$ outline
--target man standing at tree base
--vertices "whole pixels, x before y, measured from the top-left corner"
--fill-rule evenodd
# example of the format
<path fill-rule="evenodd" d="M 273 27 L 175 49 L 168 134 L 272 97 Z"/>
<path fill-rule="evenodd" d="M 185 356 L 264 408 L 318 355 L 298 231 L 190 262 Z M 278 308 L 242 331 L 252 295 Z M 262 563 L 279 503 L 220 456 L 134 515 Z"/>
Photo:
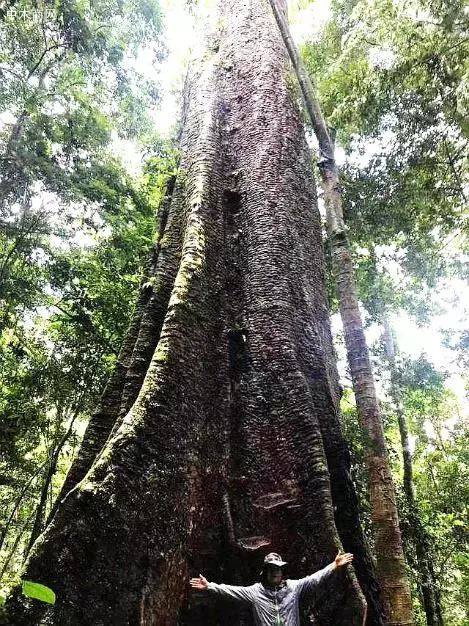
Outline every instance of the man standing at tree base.
<path fill-rule="evenodd" d="M 324 581 L 328 579 L 334 571 L 352 561 L 353 555 L 349 553 L 343 554 L 339 552 L 334 561 L 324 568 L 309 576 L 297 580 L 285 579 L 283 569 L 287 564 L 277 553 L 270 553 L 265 557 L 260 582 L 250 586 L 234 586 L 209 582 L 201 575 L 190 580 L 191 587 L 196 590 L 205 591 L 246 604 L 251 606 L 256 626 L 299 626 L 299 601 L 307 593 L 315 593 Z"/>

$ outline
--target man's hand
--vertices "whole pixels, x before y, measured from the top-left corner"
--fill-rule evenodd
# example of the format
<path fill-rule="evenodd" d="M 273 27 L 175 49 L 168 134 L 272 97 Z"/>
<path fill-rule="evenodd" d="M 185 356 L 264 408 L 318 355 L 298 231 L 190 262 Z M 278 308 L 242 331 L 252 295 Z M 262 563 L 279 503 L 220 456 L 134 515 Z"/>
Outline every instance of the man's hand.
<path fill-rule="evenodd" d="M 203 575 L 199 574 L 199 577 L 194 578 L 190 579 L 190 586 L 194 589 L 199 591 L 203 591 L 207 590 L 208 586 L 208 582 L 207 580 Z"/>
<path fill-rule="evenodd" d="M 334 561 L 336 568 L 343 566 L 352 562 L 353 558 L 353 554 L 349 553 L 341 553 L 341 551 L 339 551 Z"/>

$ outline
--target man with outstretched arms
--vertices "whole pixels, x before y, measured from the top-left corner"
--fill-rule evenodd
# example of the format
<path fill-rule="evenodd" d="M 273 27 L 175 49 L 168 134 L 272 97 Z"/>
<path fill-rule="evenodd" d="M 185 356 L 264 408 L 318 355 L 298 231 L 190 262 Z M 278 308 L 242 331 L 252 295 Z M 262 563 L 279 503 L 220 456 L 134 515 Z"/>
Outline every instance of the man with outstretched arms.
<path fill-rule="evenodd" d="M 271 553 L 266 556 L 261 574 L 261 582 L 248 586 L 234 586 L 209 582 L 201 575 L 190 580 L 190 584 L 193 589 L 211 593 L 250 605 L 252 609 L 256 626 L 299 626 L 299 602 L 305 593 L 316 593 L 324 581 L 329 578 L 334 571 L 353 561 L 353 555 L 349 553 L 343 554 L 339 552 L 334 561 L 324 568 L 309 576 L 297 580 L 285 579 L 283 569 L 287 564 L 277 553 Z"/>

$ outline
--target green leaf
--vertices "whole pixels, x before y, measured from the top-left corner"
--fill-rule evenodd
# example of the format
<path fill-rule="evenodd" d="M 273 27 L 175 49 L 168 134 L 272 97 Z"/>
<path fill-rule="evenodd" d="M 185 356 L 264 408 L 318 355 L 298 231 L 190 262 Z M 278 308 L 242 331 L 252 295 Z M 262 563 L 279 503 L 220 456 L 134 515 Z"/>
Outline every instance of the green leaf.
<path fill-rule="evenodd" d="M 30 581 L 24 580 L 22 586 L 22 591 L 25 596 L 31 597 L 50 604 L 55 604 L 55 593 L 48 587 L 39 583 L 34 582 Z"/>

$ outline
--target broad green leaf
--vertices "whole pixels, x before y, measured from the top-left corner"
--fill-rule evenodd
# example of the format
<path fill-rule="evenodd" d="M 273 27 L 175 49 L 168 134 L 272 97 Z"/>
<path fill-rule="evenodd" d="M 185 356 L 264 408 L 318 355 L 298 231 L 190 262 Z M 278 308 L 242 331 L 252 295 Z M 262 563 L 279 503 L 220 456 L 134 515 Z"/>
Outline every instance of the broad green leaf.
<path fill-rule="evenodd" d="M 24 595 L 50 604 L 55 604 L 55 593 L 48 587 L 39 583 L 34 582 L 30 581 L 24 580 L 22 586 L 22 591 Z"/>

